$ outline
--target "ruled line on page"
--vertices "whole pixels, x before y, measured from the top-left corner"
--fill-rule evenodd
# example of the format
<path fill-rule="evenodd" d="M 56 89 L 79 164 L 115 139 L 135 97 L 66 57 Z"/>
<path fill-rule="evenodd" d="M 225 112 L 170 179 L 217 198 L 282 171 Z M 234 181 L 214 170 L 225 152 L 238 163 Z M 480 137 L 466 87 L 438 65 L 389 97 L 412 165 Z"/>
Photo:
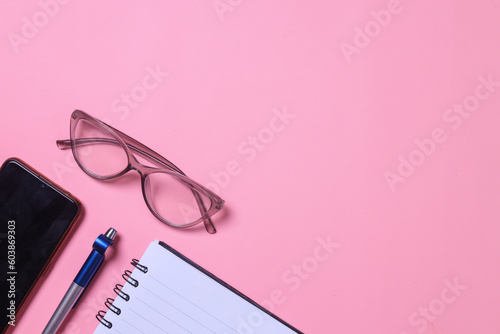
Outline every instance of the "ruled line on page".
<path fill-rule="evenodd" d="M 160 299 L 165 303 L 169 305 L 178 311 L 183 314 L 194 322 L 198 323 L 200 325 L 205 328 L 209 331 L 215 334 L 218 334 L 211 329 L 207 327 L 202 323 L 197 320 L 185 312 L 169 302 L 164 299 L 156 294 L 152 291 L 145 287 L 143 288 L 148 291 L 152 294 L 159 299 Z M 178 324 L 167 316 L 159 311 L 154 309 L 141 299 L 137 298 L 137 299 L 145 305 L 149 307 L 162 316 L 178 325 L 180 327 L 186 330 L 187 332 L 192 333 L 184 327 Z"/>
<path fill-rule="evenodd" d="M 147 307 L 160 315 L 171 322 L 178 326 L 178 327 L 191 334 L 193 334 L 193 333 L 183 326 L 169 317 L 151 306 L 141 299 L 139 298 L 135 298 Z M 150 292 L 151 292 L 150 290 L 146 289 L 147 290 Z"/>
<path fill-rule="evenodd" d="M 237 330 L 218 318 L 216 317 L 206 310 L 200 307 L 182 295 L 172 289 L 159 280 L 152 276 L 149 277 L 164 287 L 180 297 L 195 307 L 220 323 L 225 326 L 233 332 L 233 333 L 238 334 Z M 154 295 L 163 300 L 160 296 Z M 148 290 L 149 291 L 154 294 L 155 293 Z M 146 289 L 145 286 L 144 289 Z"/>

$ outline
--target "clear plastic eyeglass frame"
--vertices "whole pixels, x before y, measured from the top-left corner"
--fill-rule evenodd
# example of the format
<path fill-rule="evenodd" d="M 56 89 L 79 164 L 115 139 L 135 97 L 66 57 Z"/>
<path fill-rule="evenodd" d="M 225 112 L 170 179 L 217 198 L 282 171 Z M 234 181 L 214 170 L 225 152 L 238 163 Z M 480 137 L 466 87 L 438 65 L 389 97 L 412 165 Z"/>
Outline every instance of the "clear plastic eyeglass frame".
<path fill-rule="evenodd" d="M 216 194 L 188 177 L 176 166 L 168 160 L 141 143 L 118 130 L 80 110 L 75 110 L 72 114 L 70 120 L 70 140 L 57 140 L 56 144 L 61 149 L 71 149 L 74 157 L 77 163 L 82 170 L 90 176 L 99 180 L 111 180 L 122 176 L 131 170 L 135 170 L 140 174 L 143 197 L 149 209 L 158 220 L 170 226 L 180 228 L 186 228 L 191 227 L 203 222 L 206 230 L 210 235 L 217 232 L 212 222 L 211 217 L 223 208 L 225 201 Z M 190 222 L 180 224 L 174 223 L 161 216 L 157 211 L 153 205 L 146 189 L 148 177 L 155 173 L 165 173 L 175 178 L 182 184 L 190 188 L 200 212 L 199 218 Z M 96 174 L 89 170 L 81 160 L 77 150 L 82 145 L 95 145 L 98 144 L 103 144 L 115 146 L 120 146 L 126 154 L 128 161 L 125 168 L 112 174 L 103 176 Z M 76 138 L 77 124 L 83 120 L 97 129 L 107 134 L 107 138 L 100 137 L 82 138 Z M 158 167 L 146 166 L 138 161 L 134 154 L 135 154 Z M 210 203 L 203 202 L 202 196 L 209 199 Z"/>

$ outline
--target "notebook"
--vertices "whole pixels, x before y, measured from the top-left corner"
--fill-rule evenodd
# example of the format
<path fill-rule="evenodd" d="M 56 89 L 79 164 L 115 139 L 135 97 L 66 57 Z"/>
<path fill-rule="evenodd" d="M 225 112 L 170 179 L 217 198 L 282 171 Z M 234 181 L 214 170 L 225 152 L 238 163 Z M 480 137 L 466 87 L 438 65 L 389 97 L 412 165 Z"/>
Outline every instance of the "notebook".
<path fill-rule="evenodd" d="M 133 259 L 131 263 L 134 267 L 133 271 L 127 270 L 123 273 L 124 282 L 115 286 L 116 297 L 107 299 L 105 303 L 107 310 L 100 310 L 96 318 L 101 322 L 93 334 L 130 334 L 135 333 L 158 334 L 183 334 L 187 333 L 204 334 L 251 334 L 268 333 L 279 334 L 302 333 L 204 269 L 163 242 L 156 240 L 150 244 L 140 260 Z"/>

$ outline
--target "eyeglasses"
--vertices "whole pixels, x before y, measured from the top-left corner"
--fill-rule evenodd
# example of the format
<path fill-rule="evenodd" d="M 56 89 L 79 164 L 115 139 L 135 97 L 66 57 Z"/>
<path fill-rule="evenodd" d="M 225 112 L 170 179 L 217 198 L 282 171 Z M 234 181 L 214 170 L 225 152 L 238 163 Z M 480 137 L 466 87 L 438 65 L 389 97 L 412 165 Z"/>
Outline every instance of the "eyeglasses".
<path fill-rule="evenodd" d="M 91 177 L 100 180 L 111 180 L 122 176 L 131 170 L 137 171 L 141 175 L 142 194 L 149 209 L 157 219 L 170 226 L 180 228 L 188 228 L 203 222 L 207 232 L 213 234 L 216 230 L 210 218 L 224 206 L 224 201 L 216 194 L 188 177 L 175 165 L 160 155 L 134 139 L 116 129 L 80 110 L 76 110 L 71 114 L 70 125 L 70 140 L 57 140 L 57 146 L 61 149 L 71 149 L 75 159 L 80 168 Z M 156 167 L 145 165 L 138 161 L 138 157 L 151 163 Z"/>

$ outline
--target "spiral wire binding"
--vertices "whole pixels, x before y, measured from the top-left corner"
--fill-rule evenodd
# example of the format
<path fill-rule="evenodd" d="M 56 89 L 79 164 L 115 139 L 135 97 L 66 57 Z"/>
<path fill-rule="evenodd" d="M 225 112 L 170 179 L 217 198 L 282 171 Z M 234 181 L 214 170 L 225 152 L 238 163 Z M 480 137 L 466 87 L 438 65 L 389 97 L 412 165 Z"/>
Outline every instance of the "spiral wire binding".
<path fill-rule="evenodd" d="M 130 296 L 122 291 L 123 287 L 123 285 L 121 284 L 116 284 L 114 289 L 113 290 L 117 295 L 126 301 L 128 301 L 130 300 Z"/>
<path fill-rule="evenodd" d="M 113 328 L 112 327 L 112 323 L 106 320 L 104 317 L 106 313 L 106 311 L 100 310 L 96 316 L 97 320 L 103 325 L 109 329 Z"/>
<path fill-rule="evenodd" d="M 139 281 L 131 276 L 132 271 L 126 269 L 122 277 L 126 282 L 134 287 L 138 287 Z M 112 327 L 112 323 L 105 319 L 106 311 L 100 310 L 96 316 L 97 320 L 103 325 L 109 329 L 113 328 Z M 113 290 L 117 295 L 117 296 L 128 302 L 131 296 L 122 291 L 123 285 L 121 284 L 116 284 Z M 116 300 L 108 297 L 104 304 L 108 309 L 118 315 L 122 314 L 121 313 L 121 309 L 112 304 Z M 148 267 L 139 263 L 139 260 L 133 258 L 131 264 L 140 271 L 144 273 L 148 273 Z"/>
<path fill-rule="evenodd" d="M 106 303 L 105 301 L 105 306 L 111 311 L 118 315 L 122 314 L 121 313 L 121 312 L 120 308 L 119 308 L 114 305 L 113 306 L 114 299 L 110 298 L 107 298 Z"/>
<path fill-rule="evenodd" d="M 131 264 L 139 270 L 143 272 L 143 273 L 147 273 L 148 272 L 148 268 L 145 266 L 140 264 L 139 261 L 140 260 L 134 259 L 133 258 Z"/>
<path fill-rule="evenodd" d="M 128 270 L 126 270 L 122 276 L 126 282 L 135 287 L 138 287 L 139 283 L 140 282 L 132 277 L 131 278 L 132 271 Z"/>

